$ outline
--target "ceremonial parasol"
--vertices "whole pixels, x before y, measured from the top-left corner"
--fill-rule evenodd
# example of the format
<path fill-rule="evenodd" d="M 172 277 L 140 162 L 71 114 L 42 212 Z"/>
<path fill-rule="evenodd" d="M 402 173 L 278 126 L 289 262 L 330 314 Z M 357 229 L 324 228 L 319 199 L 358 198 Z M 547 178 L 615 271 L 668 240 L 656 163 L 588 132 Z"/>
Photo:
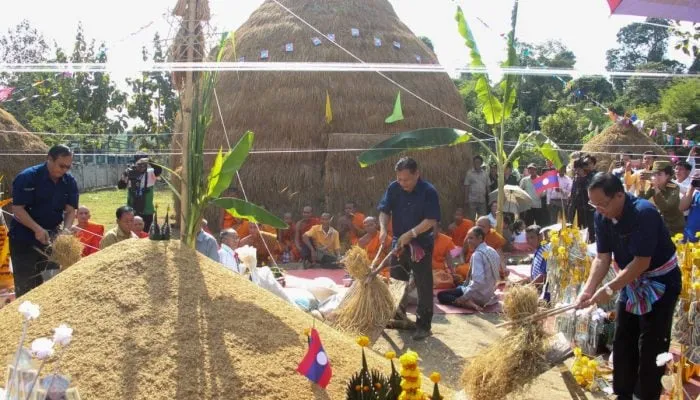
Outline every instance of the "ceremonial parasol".
<path fill-rule="evenodd" d="M 612 15 L 629 15 L 660 18 L 696 22 L 700 22 L 700 1 L 696 0 L 607 0 Z"/>
<path fill-rule="evenodd" d="M 504 185 L 505 201 L 501 210 L 501 212 L 518 213 L 528 210 L 532 207 L 532 199 L 528 193 L 518 186 L 512 185 Z M 498 189 L 489 194 L 489 203 L 497 200 Z"/>

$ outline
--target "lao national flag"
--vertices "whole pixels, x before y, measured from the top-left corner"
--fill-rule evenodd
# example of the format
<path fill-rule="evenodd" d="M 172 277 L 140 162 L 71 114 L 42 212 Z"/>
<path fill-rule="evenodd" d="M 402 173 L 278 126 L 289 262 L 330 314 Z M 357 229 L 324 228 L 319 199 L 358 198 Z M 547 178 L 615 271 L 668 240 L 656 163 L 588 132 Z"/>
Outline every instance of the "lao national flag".
<path fill-rule="evenodd" d="M 6 87 L 2 86 L 4 87 L 0 87 L 0 102 L 4 102 L 8 100 L 11 96 L 15 89 L 16 88 L 10 87 Z"/>
<path fill-rule="evenodd" d="M 559 187 L 558 174 L 557 170 L 550 170 L 532 181 L 537 194 L 539 194 L 547 190 Z"/>
<path fill-rule="evenodd" d="M 327 355 L 324 350 L 317 330 L 315 328 L 310 330 L 309 343 L 309 348 L 305 356 L 299 365 L 297 371 L 319 385 L 320 387 L 325 389 L 329 382 L 332 376 L 332 370 Z"/>

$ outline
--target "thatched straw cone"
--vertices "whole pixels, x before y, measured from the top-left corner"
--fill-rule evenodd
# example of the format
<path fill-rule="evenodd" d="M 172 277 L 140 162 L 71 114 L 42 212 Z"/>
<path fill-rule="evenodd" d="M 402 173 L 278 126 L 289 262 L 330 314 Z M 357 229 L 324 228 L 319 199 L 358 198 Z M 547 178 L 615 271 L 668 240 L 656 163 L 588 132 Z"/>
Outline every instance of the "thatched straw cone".
<path fill-rule="evenodd" d="M 596 167 L 598 171 L 607 171 L 609 166 L 616 154 L 628 152 L 635 154 L 642 154 L 646 151 L 652 151 L 656 154 L 666 154 L 661 147 L 657 145 L 648 135 L 640 131 L 634 126 L 617 123 L 608 127 L 599 134 L 595 136 L 583 146 L 581 152 L 587 154 L 592 154 L 596 157 L 597 161 Z M 641 156 L 634 156 L 634 158 L 641 159 Z"/>
<path fill-rule="evenodd" d="M 354 277 L 355 281 L 338 308 L 334 313 L 333 324 L 337 327 L 345 331 L 357 334 L 370 334 L 379 327 L 384 327 L 393 315 L 395 310 L 394 300 L 387 284 L 376 276 L 372 277 L 369 283 L 365 282 L 370 270 L 370 261 L 365 250 L 354 245 L 346 254 L 343 261 L 349 274 Z"/>
<path fill-rule="evenodd" d="M 502 399 L 512 392 L 524 390 L 532 380 L 546 369 L 546 363 L 544 357 L 546 350 L 545 338 L 546 334 L 540 323 L 515 324 L 510 327 L 507 334 L 492 344 L 484 351 L 478 355 L 466 366 L 462 376 L 462 382 L 466 391 L 472 400 Z M 504 300 L 504 312 L 509 319 L 520 318 L 537 312 L 537 290 L 532 286 L 514 286 L 507 291 Z"/>
<path fill-rule="evenodd" d="M 51 248 L 51 252 L 49 256 L 49 261 L 58 264 L 61 268 L 61 270 L 65 270 L 81 260 L 82 257 L 83 245 L 77 237 L 70 235 L 59 235 L 52 244 Z"/>
<path fill-rule="evenodd" d="M 5 197 L 11 196 L 11 182 L 17 174 L 26 168 L 45 161 L 48 150 L 48 146 L 37 136 L 29 132 L 9 113 L 0 108 L 0 148 L 6 153 L 17 153 L 17 155 L 3 156 L 0 165 L 0 176 L 4 176 L 0 191 L 4 192 Z M 26 154 L 43 154 L 39 156 L 29 156 Z"/>

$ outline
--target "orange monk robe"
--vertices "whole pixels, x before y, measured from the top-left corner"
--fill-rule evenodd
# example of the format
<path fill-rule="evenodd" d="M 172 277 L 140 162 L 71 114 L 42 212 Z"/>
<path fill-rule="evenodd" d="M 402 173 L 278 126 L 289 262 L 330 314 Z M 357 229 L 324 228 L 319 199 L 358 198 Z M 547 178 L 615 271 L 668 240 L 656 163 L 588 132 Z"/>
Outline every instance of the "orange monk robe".
<path fill-rule="evenodd" d="M 226 211 L 224 211 L 224 215 L 222 225 L 222 230 L 233 228 L 236 224 L 236 220 L 231 214 Z"/>
<path fill-rule="evenodd" d="M 246 220 L 238 220 L 241 222 L 237 225 L 234 225 L 233 228 L 238 234 L 239 238 L 244 238 L 250 235 L 250 223 Z"/>
<path fill-rule="evenodd" d="M 149 236 L 149 234 L 147 232 L 143 231 L 135 234 L 140 238 L 148 238 Z"/>
<path fill-rule="evenodd" d="M 274 234 L 275 236 L 277 233 L 277 229 L 269 225 L 263 224 L 262 224 L 260 228 L 262 231 Z"/>
<path fill-rule="evenodd" d="M 375 233 L 373 237 L 363 246 L 363 242 L 358 240 L 358 246 L 365 249 L 369 258 L 370 262 L 374 260 L 377 255 L 379 251 L 380 247 L 379 233 Z M 387 236 L 384 246 L 380 255 L 377 262 L 381 262 L 383 258 L 387 255 L 390 250 L 391 246 L 391 238 Z M 382 270 L 381 275 L 389 277 L 390 268 L 386 268 Z"/>
<path fill-rule="evenodd" d="M 451 236 L 453 241 L 455 245 L 459 246 L 463 245 L 469 230 L 474 226 L 474 222 L 468 219 L 463 219 L 462 223 L 456 226 L 451 232 Z"/>
<path fill-rule="evenodd" d="M 79 229 L 76 234 L 80 241 L 80 242 L 84 244 L 82 255 L 84 257 L 97 252 L 100 248 L 100 242 L 104 233 L 104 226 L 87 221 L 87 225 L 83 227 L 78 226 Z"/>
<path fill-rule="evenodd" d="M 442 233 L 438 233 L 438 234 L 435 238 L 434 247 L 432 257 L 432 270 L 447 270 L 446 260 L 449 253 L 454 247 L 456 247 L 451 237 Z"/>
<path fill-rule="evenodd" d="M 485 242 L 488 246 L 493 248 L 495 250 L 500 252 L 506 244 L 506 241 L 504 237 L 494 229 L 492 228 L 489 232 L 485 237 Z M 465 258 L 466 264 L 461 265 L 456 268 L 456 271 L 463 279 L 467 279 L 469 272 L 470 267 L 469 264 L 473 251 L 468 250 Z"/>
<path fill-rule="evenodd" d="M 300 255 L 295 243 L 295 236 L 296 226 L 295 224 L 291 224 L 288 229 L 282 230 L 279 231 L 278 238 L 283 251 L 289 250 L 292 255 L 292 261 L 296 261 L 300 259 Z"/>
<path fill-rule="evenodd" d="M 355 229 L 351 229 L 349 235 L 351 245 L 357 245 L 359 238 L 354 230 L 358 230 L 362 231 L 364 228 L 364 221 L 366 217 L 363 213 L 359 212 L 355 212 L 352 218 L 351 223 L 354 228 Z"/>
<path fill-rule="evenodd" d="M 233 217 L 231 214 L 224 210 L 224 214 L 222 226 L 222 230 L 229 229 L 234 229 L 238 234 L 240 238 L 244 238 L 250 234 L 249 221 Z M 265 227 L 265 225 L 262 226 Z"/>
<path fill-rule="evenodd" d="M 259 265 L 266 264 L 270 264 L 272 258 L 277 260 L 282 253 L 282 249 L 276 235 L 272 234 L 268 232 L 260 231 L 259 234 L 252 234 L 245 237 L 240 241 L 239 246 L 243 247 L 243 246 L 247 245 L 255 247 L 257 251 L 257 260 Z M 264 239 L 264 244 L 261 238 L 261 234 Z"/>

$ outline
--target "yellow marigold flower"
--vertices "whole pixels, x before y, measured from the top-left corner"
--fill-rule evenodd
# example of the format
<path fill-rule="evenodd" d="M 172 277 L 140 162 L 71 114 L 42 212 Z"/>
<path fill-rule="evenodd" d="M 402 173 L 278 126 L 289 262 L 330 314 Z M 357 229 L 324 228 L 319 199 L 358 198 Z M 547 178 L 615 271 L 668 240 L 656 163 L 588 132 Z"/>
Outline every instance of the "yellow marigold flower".
<path fill-rule="evenodd" d="M 679 233 L 673 236 L 673 240 L 680 241 L 682 241 L 684 237 L 685 236 L 681 233 Z"/>
<path fill-rule="evenodd" d="M 368 337 L 366 336 L 361 336 L 357 338 L 356 342 L 359 346 L 363 347 L 367 347 L 369 345 L 370 341 Z"/>
<path fill-rule="evenodd" d="M 548 252 L 543 252 L 542 254 L 543 258 L 547 259 L 550 258 L 551 254 Z"/>
<path fill-rule="evenodd" d="M 408 350 L 407 352 L 400 356 L 399 360 L 402 365 L 416 365 L 418 361 L 418 355 L 415 351 Z"/>
<path fill-rule="evenodd" d="M 548 242 L 546 240 L 542 240 L 540 243 L 540 245 L 545 246 Z"/>
<path fill-rule="evenodd" d="M 582 354 L 582 349 L 578 347 L 575 347 L 573 350 L 575 357 L 580 357 Z"/>
<path fill-rule="evenodd" d="M 561 256 L 565 255 L 566 251 L 566 248 L 563 246 L 559 246 L 557 250 L 558 254 Z"/>
<path fill-rule="evenodd" d="M 696 290 L 700 289 L 700 282 L 694 282 L 692 286 L 694 290 Z"/>
<path fill-rule="evenodd" d="M 441 378 L 441 377 L 440 373 L 436 372 L 432 372 L 434 373 L 431 373 L 430 377 L 429 377 L 432 382 L 436 384 L 440 382 Z"/>
<path fill-rule="evenodd" d="M 385 358 L 391 360 L 395 358 L 396 358 L 396 353 L 393 351 L 389 351 L 384 354 L 384 356 Z"/>
<path fill-rule="evenodd" d="M 303 332 L 305 336 L 309 336 L 310 334 L 310 330 L 309 328 L 305 328 Z"/>
<path fill-rule="evenodd" d="M 698 232 L 695 233 L 695 238 L 700 238 L 700 231 Z"/>

